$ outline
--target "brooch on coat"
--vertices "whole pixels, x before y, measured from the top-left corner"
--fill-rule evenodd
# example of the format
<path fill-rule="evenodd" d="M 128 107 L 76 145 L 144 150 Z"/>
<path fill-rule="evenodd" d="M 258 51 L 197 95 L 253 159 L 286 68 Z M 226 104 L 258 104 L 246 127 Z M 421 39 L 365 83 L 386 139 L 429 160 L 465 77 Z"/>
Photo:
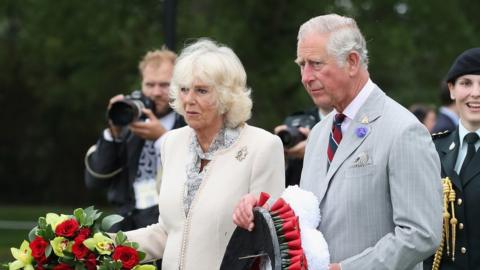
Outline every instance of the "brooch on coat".
<path fill-rule="evenodd" d="M 235 157 L 238 161 L 243 161 L 247 155 L 248 153 L 247 147 L 245 146 L 241 148 L 237 153 Z"/>

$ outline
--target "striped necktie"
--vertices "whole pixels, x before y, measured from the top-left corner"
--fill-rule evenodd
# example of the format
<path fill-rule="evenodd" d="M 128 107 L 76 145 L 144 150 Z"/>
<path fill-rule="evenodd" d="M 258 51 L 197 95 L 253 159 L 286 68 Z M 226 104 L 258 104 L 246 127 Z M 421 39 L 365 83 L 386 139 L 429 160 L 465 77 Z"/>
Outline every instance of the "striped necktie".
<path fill-rule="evenodd" d="M 327 151 L 328 159 L 328 165 L 331 165 L 330 164 L 333 159 L 335 153 L 342 139 L 342 136 L 341 125 L 344 120 L 346 116 L 344 114 L 340 113 L 335 115 L 333 124 L 331 132 L 329 139 L 329 142 Z"/>

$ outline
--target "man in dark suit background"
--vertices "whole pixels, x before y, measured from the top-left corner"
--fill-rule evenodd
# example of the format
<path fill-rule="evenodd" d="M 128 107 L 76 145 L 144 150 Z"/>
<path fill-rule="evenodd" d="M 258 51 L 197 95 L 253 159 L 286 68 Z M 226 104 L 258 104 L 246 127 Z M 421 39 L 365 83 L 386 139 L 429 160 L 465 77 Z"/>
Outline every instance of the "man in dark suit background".
<path fill-rule="evenodd" d="M 103 131 L 96 144 L 88 150 L 85 160 L 85 179 L 87 187 L 91 188 L 106 187 L 108 191 L 107 196 L 108 200 L 116 209 L 119 214 L 124 217 L 123 221 L 113 226 L 111 231 L 121 230 L 125 231 L 140 228 L 158 222 L 158 195 L 157 170 L 159 163 L 159 155 L 156 147 L 162 135 L 171 129 L 177 128 L 185 125 L 183 118 L 170 109 L 168 95 L 176 54 L 166 49 L 162 49 L 149 52 L 145 55 L 139 65 L 139 70 L 142 77 L 142 94 L 152 100 L 155 105 L 155 111 L 143 108 L 143 113 L 146 117 L 145 121 L 135 121 L 126 126 L 115 125 L 109 119 L 108 128 Z M 126 98 L 122 95 L 117 95 L 110 99 L 108 109 L 115 103 Z"/>

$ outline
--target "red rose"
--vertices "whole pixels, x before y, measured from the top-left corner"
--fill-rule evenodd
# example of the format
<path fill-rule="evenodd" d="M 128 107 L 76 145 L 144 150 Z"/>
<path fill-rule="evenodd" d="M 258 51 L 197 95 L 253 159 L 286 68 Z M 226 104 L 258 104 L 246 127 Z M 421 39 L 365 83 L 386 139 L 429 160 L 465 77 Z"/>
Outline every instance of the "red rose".
<path fill-rule="evenodd" d="M 79 232 L 75 240 L 77 241 L 77 239 L 82 239 L 82 241 L 86 239 L 90 236 L 91 232 L 92 231 L 88 228 L 81 228 L 79 231 Z"/>
<path fill-rule="evenodd" d="M 37 262 L 42 263 L 46 261 L 45 252 L 46 248 L 48 247 L 49 243 L 39 236 L 36 236 L 34 240 L 29 244 L 30 249 L 32 250 L 32 256 Z"/>
<path fill-rule="evenodd" d="M 90 253 L 85 261 L 85 265 L 87 269 L 88 270 L 96 270 L 96 258 L 95 254 L 91 253 Z"/>
<path fill-rule="evenodd" d="M 68 265 L 64 263 L 61 263 L 53 267 L 53 270 L 73 270 L 73 268 Z"/>
<path fill-rule="evenodd" d="M 89 250 L 83 243 L 83 241 L 75 241 L 75 242 L 72 247 L 72 251 L 75 256 L 77 259 L 81 259 L 87 256 L 90 251 Z"/>
<path fill-rule="evenodd" d="M 73 237 L 78 230 L 79 228 L 79 224 L 76 219 L 72 218 L 72 219 L 65 220 L 65 221 L 57 225 L 56 229 L 55 230 L 56 235 L 60 236 L 69 237 Z"/>
<path fill-rule="evenodd" d="M 124 246 L 118 246 L 114 251 L 113 256 L 112 254 L 112 259 L 116 261 L 119 260 L 122 262 L 122 268 L 126 269 L 130 269 L 137 265 L 139 261 L 138 255 L 136 250 L 130 247 Z"/>

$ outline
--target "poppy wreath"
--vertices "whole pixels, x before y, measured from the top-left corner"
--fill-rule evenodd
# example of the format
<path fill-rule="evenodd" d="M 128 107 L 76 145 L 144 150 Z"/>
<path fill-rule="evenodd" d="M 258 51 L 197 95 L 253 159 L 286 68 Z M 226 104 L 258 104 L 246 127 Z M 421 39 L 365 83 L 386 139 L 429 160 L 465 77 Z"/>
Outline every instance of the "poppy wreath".
<path fill-rule="evenodd" d="M 271 216 L 274 224 L 280 249 L 281 263 L 281 269 L 290 270 L 305 270 L 309 269 L 320 270 L 328 269 L 330 257 L 327 244 L 321 232 L 316 229 L 321 219 L 318 200 L 315 195 L 311 192 L 301 189 L 297 186 L 289 186 L 282 194 L 272 205 L 269 210 Z M 263 206 L 270 197 L 268 194 L 262 193 L 258 201 L 259 206 Z"/>

